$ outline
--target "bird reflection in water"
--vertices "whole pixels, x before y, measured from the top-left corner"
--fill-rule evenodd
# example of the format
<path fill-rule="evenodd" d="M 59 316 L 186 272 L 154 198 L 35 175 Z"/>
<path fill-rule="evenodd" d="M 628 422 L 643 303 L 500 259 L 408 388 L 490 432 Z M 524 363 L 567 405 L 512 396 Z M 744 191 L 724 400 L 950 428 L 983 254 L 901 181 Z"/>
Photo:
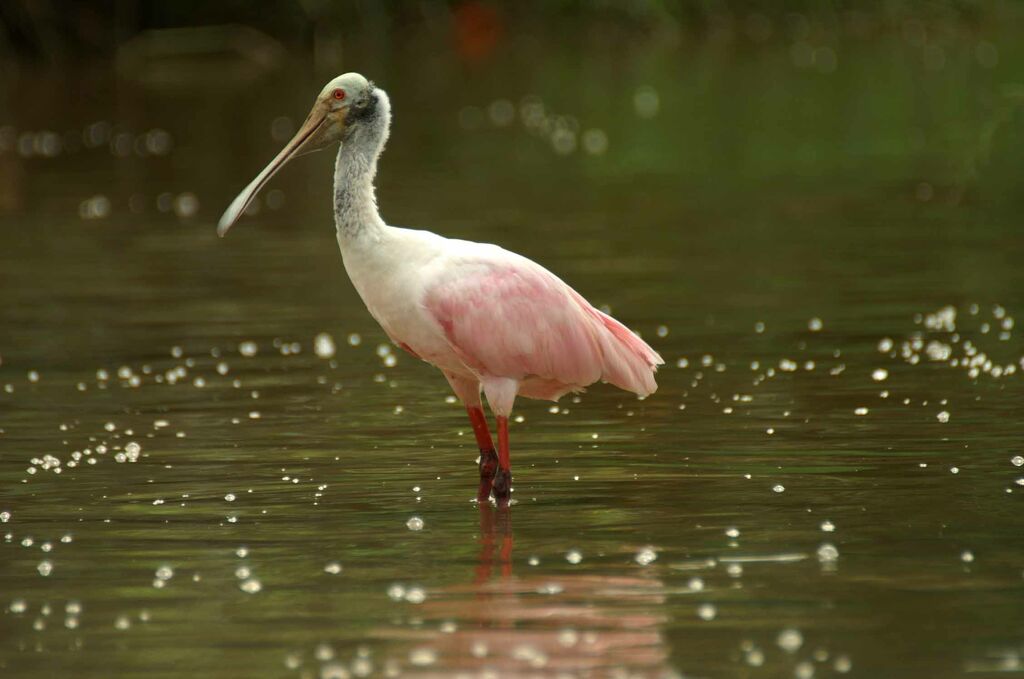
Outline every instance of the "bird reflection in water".
<path fill-rule="evenodd" d="M 418 608 L 415 628 L 381 630 L 377 635 L 387 640 L 410 642 L 397 662 L 390 665 L 396 676 L 481 678 L 488 677 L 597 677 L 663 678 L 681 676 L 667 665 L 668 650 L 660 628 L 667 618 L 658 609 L 665 604 L 666 592 L 663 583 L 654 577 L 571 574 L 517 576 L 514 572 L 512 519 L 509 510 L 481 504 L 478 560 L 472 581 L 430 592 L 428 599 Z"/>

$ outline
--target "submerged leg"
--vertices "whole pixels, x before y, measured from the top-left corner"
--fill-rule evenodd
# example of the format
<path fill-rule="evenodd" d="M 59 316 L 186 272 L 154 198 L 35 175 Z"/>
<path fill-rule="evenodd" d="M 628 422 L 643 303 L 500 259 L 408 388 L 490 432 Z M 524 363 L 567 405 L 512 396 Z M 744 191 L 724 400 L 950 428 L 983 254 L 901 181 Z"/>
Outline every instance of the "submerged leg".
<path fill-rule="evenodd" d="M 479 470 L 480 476 L 480 483 L 477 498 L 478 502 L 486 502 L 489 498 L 495 473 L 498 467 L 498 457 L 492 441 L 484 413 L 480 405 L 472 406 L 466 406 L 480 452 Z"/>
<path fill-rule="evenodd" d="M 490 496 L 495 472 L 498 466 L 498 459 L 483 410 L 480 398 L 481 385 L 478 381 L 446 372 L 445 375 L 456 394 L 465 405 L 474 433 L 480 453 L 479 464 L 480 482 L 477 498 L 478 502 L 487 502 Z"/>
<path fill-rule="evenodd" d="M 501 576 L 506 578 L 512 576 L 512 561 L 513 537 L 510 512 L 507 508 L 494 510 L 487 504 L 478 505 L 480 521 L 480 549 L 476 566 L 475 583 L 480 586 L 491 578 L 495 562 L 495 556 L 496 538 L 500 535 L 501 539 L 497 562 L 501 569 Z M 481 598 L 489 598 L 493 595 L 481 588 L 476 595 Z"/>
<path fill-rule="evenodd" d="M 511 485 L 510 454 L 509 445 L 508 418 L 504 416 L 497 416 L 498 436 L 498 464 L 499 468 L 494 478 L 493 488 L 496 501 L 499 507 L 507 507 L 510 501 Z"/>
<path fill-rule="evenodd" d="M 496 414 L 498 433 L 498 470 L 494 478 L 493 488 L 495 499 L 499 507 L 506 507 L 510 504 L 511 484 L 511 478 L 508 420 L 518 389 L 518 382 L 514 380 L 505 378 L 490 378 L 484 380 L 483 387 L 492 411 Z"/>

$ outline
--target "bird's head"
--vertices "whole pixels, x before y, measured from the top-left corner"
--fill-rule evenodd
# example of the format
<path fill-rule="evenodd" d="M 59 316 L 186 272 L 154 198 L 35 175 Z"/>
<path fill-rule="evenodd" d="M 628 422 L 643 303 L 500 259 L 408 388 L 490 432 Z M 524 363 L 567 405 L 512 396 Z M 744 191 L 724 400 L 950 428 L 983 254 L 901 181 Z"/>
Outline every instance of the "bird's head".
<path fill-rule="evenodd" d="M 333 143 L 345 141 L 356 129 L 374 116 L 380 99 L 374 85 L 359 73 L 345 73 L 328 82 L 317 97 L 312 109 L 297 133 L 276 156 L 233 201 L 223 215 L 218 225 L 218 234 L 223 236 L 238 219 L 259 191 L 280 168 L 293 158 L 321 149 Z"/>

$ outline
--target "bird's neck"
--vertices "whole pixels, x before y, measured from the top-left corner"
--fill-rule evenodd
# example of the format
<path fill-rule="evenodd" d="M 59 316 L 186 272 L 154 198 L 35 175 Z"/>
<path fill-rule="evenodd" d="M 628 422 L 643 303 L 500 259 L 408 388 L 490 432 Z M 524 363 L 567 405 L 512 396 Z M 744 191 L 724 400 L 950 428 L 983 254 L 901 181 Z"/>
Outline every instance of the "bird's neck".
<path fill-rule="evenodd" d="M 385 98 L 378 102 L 378 109 L 374 118 L 353 132 L 352 136 L 343 142 L 337 155 L 334 184 L 334 204 L 335 220 L 339 238 L 342 242 L 371 236 L 385 227 L 377 208 L 374 185 L 378 159 L 388 135 L 390 120 L 389 104 Z"/>

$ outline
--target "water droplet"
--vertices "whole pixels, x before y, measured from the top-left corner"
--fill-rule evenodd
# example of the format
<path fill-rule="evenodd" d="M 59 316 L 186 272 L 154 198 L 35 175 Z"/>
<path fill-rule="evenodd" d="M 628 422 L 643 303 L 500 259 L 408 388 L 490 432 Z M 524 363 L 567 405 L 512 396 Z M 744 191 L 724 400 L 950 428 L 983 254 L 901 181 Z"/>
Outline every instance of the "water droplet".
<path fill-rule="evenodd" d="M 324 571 L 329 574 L 335 575 L 341 573 L 343 569 L 341 564 L 338 562 L 328 562 L 324 567 Z"/>
<path fill-rule="evenodd" d="M 314 337 L 314 353 L 320 358 L 325 359 L 329 359 L 335 356 L 336 350 L 336 346 L 333 338 L 329 333 L 321 332 Z"/>
<path fill-rule="evenodd" d="M 579 641 L 579 633 L 572 629 L 566 629 L 559 632 L 557 638 L 560 645 L 566 648 L 571 648 L 577 645 Z"/>
<path fill-rule="evenodd" d="M 1011 458 L 1011 463 L 1015 466 L 1019 467 L 1024 466 L 1024 456 L 1016 455 Z M 2 519 L 2 515 L 0 515 L 0 519 Z"/>
<path fill-rule="evenodd" d="M 140 455 L 142 448 L 137 442 L 132 441 L 126 444 L 124 450 L 125 455 L 128 462 L 136 462 Z"/>
<path fill-rule="evenodd" d="M 838 549 L 830 543 L 822 543 L 817 550 L 817 556 L 820 562 L 832 562 L 837 560 L 839 556 Z"/>
<path fill-rule="evenodd" d="M 575 132 L 566 127 L 558 126 L 553 131 L 550 138 L 553 149 L 559 155 L 570 155 L 577 149 L 577 138 Z"/>
<path fill-rule="evenodd" d="M 170 151 L 172 144 L 172 137 L 167 131 L 157 128 L 148 131 L 145 136 L 144 141 L 145 150 L 154 155 L 165 155 Z"/>
<path fill-rule="evenodd" d="M 578 564 L 582 561 L 583 555 L 577 550 L 572 550 L 567 553 L 565 557 L 567 561 L 571 564 Z"/>
<path fill-rule="evenodd" d="M 428 666 L 434 664 L 437 659 L 437 653 L 432 649 L 423 647 L 410 650 L 409 659 L 410 663 L 415 666 Z"/>
<path fill-rule="evenodd" d="M 752 648 L 745 652 L 745 660 L 747 664 L 753 667 L 758 667 L 763 665 L 765 659 L 764 654 L 762 651 L 756 648 Z"/>
<path fill-rule="evenodd" d="M 250 341 L 244 341 L 239 344 L 238 349 L 239 353 L 244 357 L 254 357 L 258 352 L 258 346 L 255 341 L 248 340 Z"/>
<path fill-rule="evenodd" d="M 941 423 L 947 423 L 950 418 L 950 413 L 947 411 L 942 411 L 936 414 L 936 419 Z"/>
<path fill-rule="evenodd" d="M 872 373 L 872 379 L 877 382 L 885 381 L 888 377 L 888 371 L 883 368 L 876 368 Z"/>
<path fill-rule="evenodd" d="M 803 645 L 803 637 L 799 630 L 792 628 L 788 628 L 781 631 L 777 637 L 776 641 L 778 646 L 783 650 L 789 653 L 794 653 Z"/>
<path fill-rule="evenodd" d="M 53 569 L 53 565 L 51 561 L 47 560 L 43 560 L 37 565 L 37 569 L 40 575 L 47 577 L 52 573 Z"/>
<path fill-rule="evenodd" d="M 348 679 L 351 675 L 347 667 L 342 663 L 334 661 L 321 666 L 319 677 L 321 679 Z"/>
<path fill-rule="evenodd" d="M 242 591 L 248 593 L 252 594 L 260 592 L 262 589 L 262 585 L 258 579 L 250 578 L 243 581 L 239 586 Z"/>
<path fill-rule="evenodd" d="M 697 610 L 697 614 L 702 620 L 709 621 L 713 620 L 717 615 L 717 609 L 713 604 L 707 603 L 699 606 Z"/>
<path fill-rule="evenodd" d="M 111 204 L 109 198 L 103 195 L 95 195 L 81 202 L 79 206 L 79 214 L 82 219 L 104 219 L 110 214 Z"/>
<path fill-rule="evenodd" d="M 821 318 L 814 317 L 809 320 L 808 325 L 808 329 L 812 332 L 817 332 L 823 329 L 823 322 Z"/>
<path fill-rule="evenodd" d="M 195 215 L 199 208 L 199 202 L 197 197 L 192 192 L 185 192 L 175 197 L 173 208 L 176 215 L 181 218 L 185 219 L 190 218 Z"/>
<path fill-rule="evenodd" d="M 777 493 L 781 493 L 785 491 L 785 487 L 781 484 L 777 484 L 772 487 L 773 492 Z"/>
<path fill-rule="evenodd" d="M 971 563 L 975 561 L 975 557 L 972 551 L 968 550 L 964 550 L 960 556 L 961 560 L 965 563 Z"/>
<path fill-rule="evenodd" d="M 424 527 L 424 521 L 420 517 L 414 516 L 409 519 L 406 523 L 408 529 L 412 531 L 421 531 Z"/>
<path fill-rule="evenodd" d="M 657 554 L 653 547 L 645 547 L 638 552 L 635 556 L 635 560 L 639 565 L 646 566 L 653 562 L 657 559 Z"/>
<path fill-rule="evenodd" d="M 835 526 L 832 521 L 828 520 L 824 520 L 820 525 L 820 529 L 824 532 L 834 532 Z"/>

